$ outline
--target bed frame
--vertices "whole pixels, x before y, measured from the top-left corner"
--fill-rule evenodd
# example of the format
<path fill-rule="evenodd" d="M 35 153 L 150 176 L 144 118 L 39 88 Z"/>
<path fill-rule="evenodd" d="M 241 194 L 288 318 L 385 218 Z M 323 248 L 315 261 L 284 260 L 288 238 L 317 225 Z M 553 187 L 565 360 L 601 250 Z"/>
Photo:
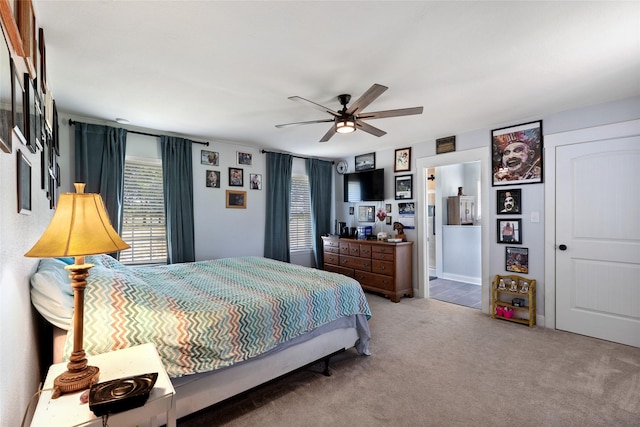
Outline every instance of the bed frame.
<path fill-rule="evenodd" d="M 207 373 L 172 379 L 176 394 L 176 415 L 178 419 L 203 409 L 301 368 L 321 360 L 325 359 L 325 373 L 328 373 L 328 360 L 332 355 L 353 347 L 358 339 L 357 329 L 353 328 L 341 328 L 332 330 L 281 350 L 251 359 L 238 365 Z M 66 334 L 64 330 L 54 327 L 54 363 L 61 363 Z M 160 425 L 167 420 L 159 419 Z"/>

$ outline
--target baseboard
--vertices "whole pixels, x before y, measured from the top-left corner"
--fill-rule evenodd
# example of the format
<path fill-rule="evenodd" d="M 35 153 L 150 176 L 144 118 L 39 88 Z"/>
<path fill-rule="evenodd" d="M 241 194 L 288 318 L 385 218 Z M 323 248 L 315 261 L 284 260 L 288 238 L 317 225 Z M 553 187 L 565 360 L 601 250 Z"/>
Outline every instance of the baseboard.
<path fill-rule="evenodd" d="M 482 285 L 482 282 L 480 277 L 476 277 L 459 275 L 447 273 L 443 273 L 439 278 L 455 281 L 478 285 Z"/>

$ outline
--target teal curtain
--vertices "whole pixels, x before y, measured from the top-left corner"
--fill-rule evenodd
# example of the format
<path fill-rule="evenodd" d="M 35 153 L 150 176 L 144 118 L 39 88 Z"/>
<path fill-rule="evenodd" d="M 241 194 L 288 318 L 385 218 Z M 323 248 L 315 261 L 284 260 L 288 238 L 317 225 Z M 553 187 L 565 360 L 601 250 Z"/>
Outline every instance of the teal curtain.
<path fill-rule="evenodd" d="M 161 135 L 161 148 L 163 175 L 163 185 L 167 235 L 168 264 L 195 261 L 194 224 L 192 152 L 192 141 L 186 139 Z"/>
<path fill-rule="evenodd" d="M 85 193 L 97 193 L 101 195 L 113 227 L 120 235 L 122 228 L 123 197 L 124 191 L 124 173 L 127 131 L 125 129 L 106 126 L 75 122 L 75 173 L 74 182 L 82 182 L 86 184 Z"/>
<path fill-rule="evenodd" d="M 266 165 L 266 212 L 264 256 L 276 260 L 290 262 L 289 237 L 289 223 L 291 192 L 292 156 L 287 154 L 267 152 Z"/>
<path fill-rule="evenodd" d="M 323 243 L 321 236 L 330 233 L 331 227 L 331 206 L 332 184 L 332 162 L 315 159 L 306 159 L 306 167 L 309 181 L 311 213 L 313 244 L 313 249 L 316 268 L 323 269 Z"/>

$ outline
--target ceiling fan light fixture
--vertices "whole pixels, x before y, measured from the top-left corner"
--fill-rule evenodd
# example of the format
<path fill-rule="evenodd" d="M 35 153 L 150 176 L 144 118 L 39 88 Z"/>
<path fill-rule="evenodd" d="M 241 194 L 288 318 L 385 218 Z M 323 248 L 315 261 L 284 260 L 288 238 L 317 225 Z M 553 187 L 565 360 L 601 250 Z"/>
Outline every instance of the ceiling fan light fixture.
<path fill-rule="evenodd" d="M 336 132 L 343 134 L 351 133 L 355 131 L 356 130 L 355 125 L 355 121 L 351 120 L 352 119 L 344 118 L 346 119 L 341 119 L 337 121 L 336 122 Z"/>

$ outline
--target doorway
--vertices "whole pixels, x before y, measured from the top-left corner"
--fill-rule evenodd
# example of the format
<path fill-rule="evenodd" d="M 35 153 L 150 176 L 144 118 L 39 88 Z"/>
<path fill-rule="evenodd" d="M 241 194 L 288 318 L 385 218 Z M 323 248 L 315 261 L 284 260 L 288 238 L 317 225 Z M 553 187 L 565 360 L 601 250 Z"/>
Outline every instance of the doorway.
<path fill-rule="evenodd" d="M 434 276 L 433 271 L 429 269 L 429 258 L 433 258 L 430 246 L 435 246 L 435 255 L 436 271 L 435 276 L 442 275 L 437 266 L 444 260 L 443 245 L 438 233 L 447 222 L 439 212 L 446 212 L 446 209 L 437 209 L 437 202 L 450 194 L 438 194 L 437 187 L 437 168 L 478 162 L 480 180 L 479 193 L 476 203 L 480 242 L 476 258 L 480 258 L 480 277 L 479 282 L 481 297 L 481 307 L 483 312 L 488 313 L 490 304 L 489 253 L 489 227 L 486 222 L 488 217 L 488 203 L 490 179 L 490 153 L 488 147 L 474 149 L 449 153 L 417 159 L 417 180 L 418 208 L 416 212 L 416 219 L 420 229 L 419 233 L 418 258 L 418 285 L 417 296 L 422 297 L 430 297 L 430 286 L 429 275 Z M 431 168 L 436 168 L 434 174 L 436 183 L 435 200 L 435 215 L 429 216 L 429 173 Z M 435 230 L 435 242 L 432 234 Z"/>
<path fill-rule="evenodd" d="M 435 168 L 428 168 L 427 198 L 429 199 L 429 209 L 431 229 L 428 233 L 429 243 L 429 294 L 431 298 L 477 309 L 481 309 L 481 233 L 480 216 L 478 208 L 481 196 L 480 179 L 480 161 L 440 166 Z M 435 217 L 440 217 L 441 221 L 436 222 Z"/>

